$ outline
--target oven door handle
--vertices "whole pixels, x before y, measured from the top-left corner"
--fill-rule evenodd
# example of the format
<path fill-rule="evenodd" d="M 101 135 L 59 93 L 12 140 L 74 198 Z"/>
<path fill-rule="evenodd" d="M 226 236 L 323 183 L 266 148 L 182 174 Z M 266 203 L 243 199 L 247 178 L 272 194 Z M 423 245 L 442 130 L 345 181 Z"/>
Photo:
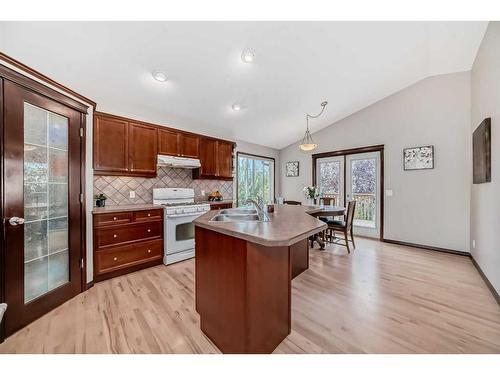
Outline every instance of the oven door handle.
<path fill-rule="evenodd" d="M 167 215 L 166 218 L 176 218 L 192 216 L 199 216 L 205 212 L 195 212 L 193 213 L 179 214 L 171 215 Z"/>

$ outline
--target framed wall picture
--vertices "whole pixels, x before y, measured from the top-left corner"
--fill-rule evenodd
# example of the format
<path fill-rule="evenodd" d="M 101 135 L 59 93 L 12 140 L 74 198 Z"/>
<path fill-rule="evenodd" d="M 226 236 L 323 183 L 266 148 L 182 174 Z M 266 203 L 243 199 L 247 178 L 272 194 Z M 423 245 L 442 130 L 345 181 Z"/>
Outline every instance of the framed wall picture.
<path fill-rule="evenodd" d="M 292 161 L 286 163 L 286 177 L 298 177 L 299 175 L 299 161 Z"/>
<path fill-rule="evenodd" d="M 478 184 L 491 182 L 491 118 L 485 118 L 473 133 L 473 184 Z"/>
<path fill-rule="evenodd" d="M 403 150 L 404 170 L 411 170 L 434 169 L 434 146 L 430 145 L 431 146 L 423 146 L 419 147 L 407 148 Z"/>

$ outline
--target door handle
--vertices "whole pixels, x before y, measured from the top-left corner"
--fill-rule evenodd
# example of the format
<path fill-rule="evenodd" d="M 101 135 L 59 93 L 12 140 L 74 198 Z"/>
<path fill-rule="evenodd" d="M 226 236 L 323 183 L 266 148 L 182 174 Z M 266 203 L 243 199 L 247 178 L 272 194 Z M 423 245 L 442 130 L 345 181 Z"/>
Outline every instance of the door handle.
<path fill-rule="evenodd" d="M 24 218 L 16 217 L 12 217 L 9 219 L 9 223 L 11 226 L 15 226 L 24 224 L 25 220 Z"/>

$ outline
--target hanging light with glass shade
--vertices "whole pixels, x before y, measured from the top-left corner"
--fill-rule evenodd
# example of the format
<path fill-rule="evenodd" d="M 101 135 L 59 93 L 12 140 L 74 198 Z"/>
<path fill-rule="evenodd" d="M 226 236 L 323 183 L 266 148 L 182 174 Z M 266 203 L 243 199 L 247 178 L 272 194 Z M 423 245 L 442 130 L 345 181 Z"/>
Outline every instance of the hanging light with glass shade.
<path fill-rule="evenodd" d="M 312 115 L 306 114 L 306 131 L 303 139 L 299 147 L 302 151 L 311 151 L 315 149 L 318 145 L 314 142 L 309 129 L 309 118 L 316 118 L 320 117 L 323 113 L 328 102 L 326 101 L 325 101 L 321 103 L 322 110 L 316 115 Z"/>

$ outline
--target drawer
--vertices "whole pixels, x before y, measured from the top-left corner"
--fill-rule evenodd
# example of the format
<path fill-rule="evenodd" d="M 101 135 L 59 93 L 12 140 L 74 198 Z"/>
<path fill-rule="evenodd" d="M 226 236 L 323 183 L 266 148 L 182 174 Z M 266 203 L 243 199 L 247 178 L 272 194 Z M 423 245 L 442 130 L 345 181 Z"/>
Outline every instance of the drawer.
<path fill-rule="evenodd" d="M 132 212 L 117 212 L 115 213 L 108 213 L 98 214 L 94 215 L 94 226 L 97 227 L 103 226 L 130 223 L 132 220 Z"/>
<path fill-rule="evenodd" d="M 163 216 L 163 212 L 165 212 L 161 209 L 155 209 L 153 210 L 148 210 L 138 211 L 134 212 L 133 217 L 134 222 L 141 222 L 153 220 L 161 220 Z"/>
<path fill-rule="evenodd" d="M 98 275 L 110 272 L 148 262 L 160 259 L 163 257 L 163 240 L 155 240 L 151 241 L 148 241 L 114 247 L 106 250 L 98 251 L 94 252 L 95 270 L 96 274 Z"/>
<path fill-rule="evenodd" d="M 95 245 L 97 248 L 126 242 L 149 239 L 161 238 L 162 234 L 162 221 L 155 221 L 157 222 L 142 223 L 113 227 L 96 228 L 94 238 L 96 243 Z"/>

